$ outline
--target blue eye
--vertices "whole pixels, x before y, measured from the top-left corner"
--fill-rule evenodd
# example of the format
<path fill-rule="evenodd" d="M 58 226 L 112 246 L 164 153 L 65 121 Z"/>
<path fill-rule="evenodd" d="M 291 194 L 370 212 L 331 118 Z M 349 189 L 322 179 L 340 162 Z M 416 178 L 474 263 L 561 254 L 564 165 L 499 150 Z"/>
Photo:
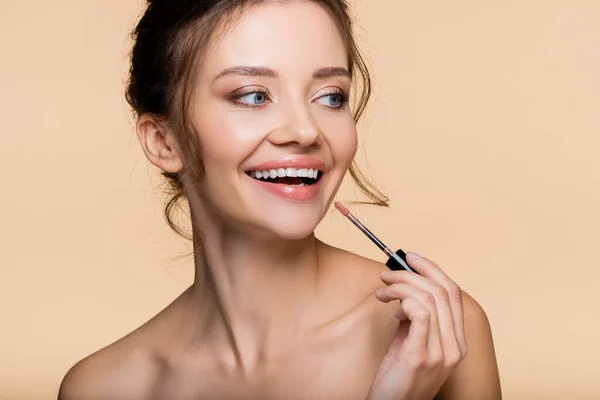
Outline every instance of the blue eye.
<path fill-rule="evenodd" d="M 328 107 L 336 109 L 342 108 L 347 99 L 346 99 L 345 95 L 344 95 L 340 93 L 334 93 L 327 95 L 323 96 L 318 99 L 317 99 L 320 105 L 321 104 Z"/>
<path fill-rule="evenodd" d="M 261 92 L 251 92 L 253 93 L 248 93 L 236 98 L 236 101 L 247 105 L 256 106 L 265 104 L 267 101 L 267 97 L 265 93 Z"/>

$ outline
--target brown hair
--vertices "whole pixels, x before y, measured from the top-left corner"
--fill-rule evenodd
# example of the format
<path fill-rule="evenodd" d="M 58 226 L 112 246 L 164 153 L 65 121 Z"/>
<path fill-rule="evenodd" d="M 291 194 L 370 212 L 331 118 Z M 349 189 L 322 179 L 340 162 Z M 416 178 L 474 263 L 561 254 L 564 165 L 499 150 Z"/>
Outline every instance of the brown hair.
<path fill-rule="evenodd" d="M 150 115 L 160 122 L 168 124 L 183 152 L 184 166 L 181 173 L 161 173 L 167 180 L 169 196 L 165 209 L 165 218 L 170 227 L 181 236 L 191 238 L 174 220 L 174 213 L 185 196 L 182 181 L 184 174 L 190 176 L 192 182 L 196 182 L 203 176 L 204 170 L 199 150 L 200 145 L 189 117 L 189 103 L 195 84 L 195 74 L 203 60 L 196 56 L 206 49 L 217 27 L 227 18 L 250 7 L 270 0 L 149 0 L 146 10 L 132 33 L 134 43 L 130 58 L 131 64 L 125 98 L 138 116 L 145 114 Z M 366 65 L 353 37 L 351 18 L 346 0 L 311 0 L 324 7 L 335 21 L 347 48 L 349 69 L 354 79 L 358 75 L 360 86 L 354 85 L 358 95 L 353 117 L 357 123 L 365 109 L 371 94 L 371 79 Z M 370 201 L 364 203 L 387 206 L 388 199 L 364 174 L 353 161 L 349 169 L 350 175 L 361 191 Z"/>

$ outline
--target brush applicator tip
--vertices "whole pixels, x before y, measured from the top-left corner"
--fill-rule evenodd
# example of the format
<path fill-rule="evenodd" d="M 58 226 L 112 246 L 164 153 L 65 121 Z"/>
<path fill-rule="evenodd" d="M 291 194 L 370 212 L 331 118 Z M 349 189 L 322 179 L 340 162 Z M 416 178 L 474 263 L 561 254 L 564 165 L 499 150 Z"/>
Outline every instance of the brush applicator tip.
<path fill-rule="evenodd" d="M 337 210 L 345 216 L 348 216 L 349 212 L 350 213 L 348 209 L 342 204 L 341 203 L 336 201 L 335 203 L 334 201 L 334 205 Z"/>

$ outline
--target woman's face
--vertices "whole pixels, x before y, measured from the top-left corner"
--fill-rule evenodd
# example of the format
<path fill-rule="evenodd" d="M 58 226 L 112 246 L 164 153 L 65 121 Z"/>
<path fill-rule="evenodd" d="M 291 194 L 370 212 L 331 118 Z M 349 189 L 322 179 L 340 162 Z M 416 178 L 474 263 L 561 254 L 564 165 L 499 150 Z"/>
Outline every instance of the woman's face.
<path fill-rule="evenodd" d="M 351 85 L 345 46 L 334 22 L 325 9 L 311 1 L 294 1 L 286 4 L 267 2 L 246 11 L 222 36 L 218 36 L 203 60 L 193 104 L 193 121 L 202 146 L 202 157 L 206 172 L 200 194 L 208 207 L 230 225 L 265 232 L 289 239 L 304 238 L 312 232 L 325 214 L 356 152 L 357 140 L 356 128 L 347 100 Z"/>

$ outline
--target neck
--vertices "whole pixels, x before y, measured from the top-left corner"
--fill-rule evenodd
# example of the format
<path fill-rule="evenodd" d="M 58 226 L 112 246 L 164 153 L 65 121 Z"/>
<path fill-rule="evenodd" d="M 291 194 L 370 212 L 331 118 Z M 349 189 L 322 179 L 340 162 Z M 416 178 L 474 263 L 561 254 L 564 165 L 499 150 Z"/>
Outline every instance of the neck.
<path fill-rule="evenodd" d="M 308 329 L 308 317 L 311 304 L 310 299 L 315 298 L 319 273 L 318 252 L 320 245 L 314 234 L 299 240 L 286 240 L 275 237 L 262 237 L 237 230 L 213 218 L 202 218 L 196 222 L 192 212 L 193 226 L 202 226 L 202 233 L 194 231 L 195 279 L 192 289 L 192 298 L 202 319 L 203 331 L 213 347 L 220 348 L 231 368 L 252 369 L 261 362 L 279 352 L 297 335 Z"/>

